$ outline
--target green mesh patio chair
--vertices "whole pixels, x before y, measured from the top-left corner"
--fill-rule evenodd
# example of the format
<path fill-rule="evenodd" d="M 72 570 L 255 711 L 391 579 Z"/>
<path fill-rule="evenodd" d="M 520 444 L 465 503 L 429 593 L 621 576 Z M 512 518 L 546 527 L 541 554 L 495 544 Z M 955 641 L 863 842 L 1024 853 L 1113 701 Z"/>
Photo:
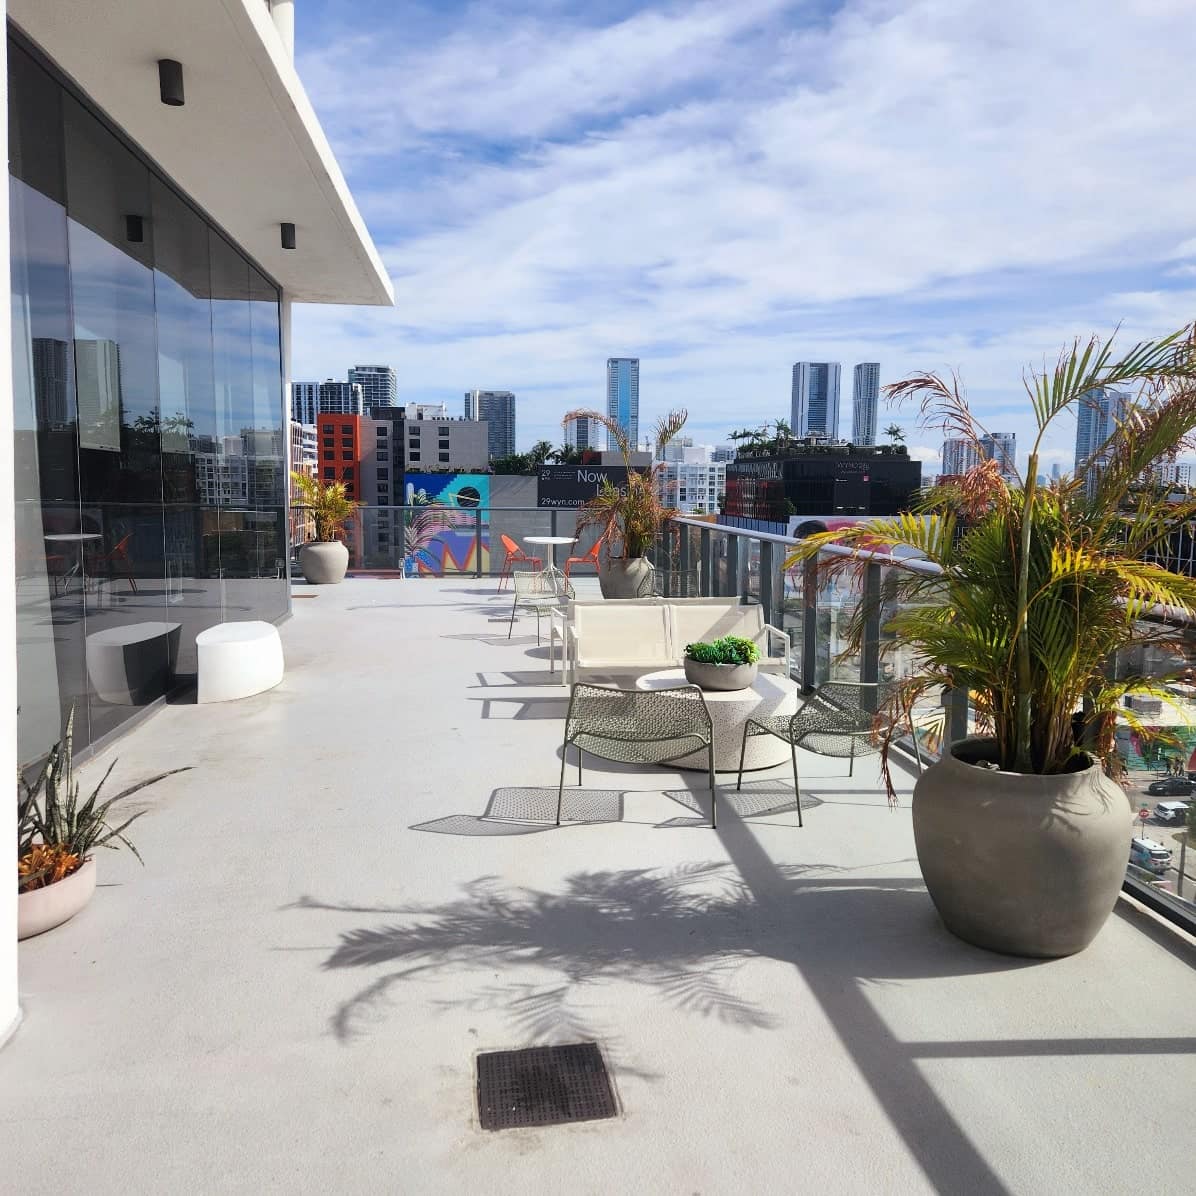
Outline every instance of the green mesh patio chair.
<path fill-rule="evenodd" d="M 752 718 L 745 723 L 736 789 L 740 792 L 747 741 L 750 736 L 769 734 L 786 741 L 790 745 L 799 826 L 803 826 L 796 751 L 798 747 L 823 755 L 849 759 L 848 776 L 853 775 L 855 756 L 879 753 L 886 715 L 887 687 L 872 683 L 830 682 L 821 686 L 806 699 L 795 714 Z M 921 760 L 915 735 L 914 742 L 920 772 Z"/>
<path fill-rule="evenodd" d="M 517 572 L 510 575 L 514 585 L 514 599 L 509 623 L 508 638 L 512 635 L 514 621 L 517 613 L 521 609 L 534 611 L 537 619 L 537 645 L 541 643 L 540 626 L 541 615 L 558 610 L 562 602 L 572 597 L 573 591 L 568 581 L 555 571 L 544 570 Z"/>
<path fill-rule="evenodd" d="M 563 740 L 556 824 L 560 825 L 567 751 L 572 745 L 578 752 L 578 785 L 582 785 L 582 759 L 585 752 L 611 761 L 642 764 L 664 764 L 705 748 L 707 753 L 712 829 L 717 826 L 713 733 L 711 718 L 700 689 L 692 684 L 652 691 L 628 690 L 607 686 L 577 683 L 573 684 Z"/>

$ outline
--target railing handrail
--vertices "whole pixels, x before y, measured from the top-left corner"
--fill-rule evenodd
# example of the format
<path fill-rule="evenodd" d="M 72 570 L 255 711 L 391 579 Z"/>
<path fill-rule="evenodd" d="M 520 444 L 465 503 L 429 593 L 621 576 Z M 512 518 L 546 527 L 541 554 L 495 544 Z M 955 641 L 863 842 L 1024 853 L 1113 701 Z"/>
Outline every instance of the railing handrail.
<path fill-rule="evenodd" d="M 864 563 L 893 566 L 928 575 L 938 575 L 942 573 L 942 568 L 933 562 L 916 558 L 900 558 L 890 553 L 861 549 L 850 549 L 843 546 L 830 544 L 822 547 L 819 551 L 833 556 L 854 557 Z M 730 535 L 793 547 L 803 542 L 800 538 L 751 530 L 684 516 L 672 516 L 673 522 Z"/>

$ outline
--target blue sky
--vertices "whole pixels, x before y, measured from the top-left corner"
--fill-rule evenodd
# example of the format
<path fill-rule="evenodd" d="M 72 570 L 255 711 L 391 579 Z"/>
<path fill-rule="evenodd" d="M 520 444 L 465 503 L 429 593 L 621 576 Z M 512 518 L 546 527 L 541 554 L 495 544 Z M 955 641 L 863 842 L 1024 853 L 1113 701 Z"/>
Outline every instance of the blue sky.
<path fill-rule="evenodd" d="M 880 361 L 883 382 L 923 369 L 957 370 L 990 430 L 1017 432 L 1023 458 L 1031 427 L 1021 376 L 1074 338 L 1121 328 L 1124 341 L 1164 334 L 1196 317 L 1196 158 L 1188 150 L 1196 123 L 1196 31 L 1189 0 L 853 0 L 843 4 L 750 0 L 426 3 L 307 0 L 296 6 L 298 67 L 396 286 L 395 310 L 301 307 L 295 311 L 295 378 L 341 376 L 353 362 L 390 362 L 398 371 L 401 400 L 460 402 L 473 386 L 517 391 L 520 448 L 541 437 L 560 442 L 559 415 L 572 406 L 602 405 L 606 357 L 641 357 L 641 426 L 672 406 L 686 406 L 698 442 L 722 442 L 730 429 L 788 416 L 791 363 L 812 360 Z M 942 434 L 917 427 L 913 412 L 886 412 L 933 472 Z M 1060 426 L 1043 462 L 1071 462 L 1074 427 Z M 848 434 L 849 385 L 840 405 Z"/>

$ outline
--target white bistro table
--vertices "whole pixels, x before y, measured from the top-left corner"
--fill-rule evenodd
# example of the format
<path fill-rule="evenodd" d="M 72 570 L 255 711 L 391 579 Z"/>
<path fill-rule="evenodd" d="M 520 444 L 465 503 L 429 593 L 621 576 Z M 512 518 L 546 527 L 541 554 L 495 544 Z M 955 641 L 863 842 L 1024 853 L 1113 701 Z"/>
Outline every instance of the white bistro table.
<path fill-rule="evenodd" d="M 85 578 L 83 567 L 83 548 L 86 543 L 104 538 L 100 533 L 58 533 L 48 534 L 43 537 L 46 542 L 52 544 L 68 544 L 73 545 L 75 552 L 75 561 L 71 568 L 65 576 L 67 578 L 78 575 Z"/>
<path fill-rule="evenodd" d="M 556 577 L 561 576 L 555 562 L 555 551 L 557 546 L 564 545 L 573 545 L 576 541 L 576 537 L 564 536 L 527 536 L 523 537 L 525 543 L 530 545 L 551 547 L 545 572 Z"/>
<path fill-rule="evenodd" d="M 737 771 L 744 727 L 750 716 L 793 715 L 798 709 L 799 693 L 797 684 L 783 675 L 760 672 L 750 688 L 736 691 L 702 691 L 713 726 L 716 771 Z M 749 738 L 744 763 L 745 771 L 769 768 L 789 761 L 790 751 L 786 742 L 772 735 L 757 735 Z M 636 680 L 636 687 L 643 690 L 666 689 L 688 684 L 683 669 L 670 669 L 647 674 Z M 707 767 L 705 749 L 669 762 L 668 767 L 703 770 Z"/>

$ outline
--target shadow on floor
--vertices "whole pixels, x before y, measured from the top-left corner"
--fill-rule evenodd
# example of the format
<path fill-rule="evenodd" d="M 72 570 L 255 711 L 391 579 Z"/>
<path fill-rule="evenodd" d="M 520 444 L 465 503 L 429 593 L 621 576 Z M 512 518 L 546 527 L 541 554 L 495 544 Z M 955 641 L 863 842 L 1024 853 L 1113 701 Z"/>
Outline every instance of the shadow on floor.
<path fill-rule="evenodd" d="M 545 830 L 555 830 L 558 789 L 545 787 L 499 787 L 492 791 L 483 816 L 453 815 L 411 826 L 412 830 L 479 836 L 532 833 Z M 621 821 L 624 814 L 623 794 L 620 790 L 598 789 L 574 789 L 565 791 L 562 800 L 562 821 L 577 823 L 604 823 Z"/>

